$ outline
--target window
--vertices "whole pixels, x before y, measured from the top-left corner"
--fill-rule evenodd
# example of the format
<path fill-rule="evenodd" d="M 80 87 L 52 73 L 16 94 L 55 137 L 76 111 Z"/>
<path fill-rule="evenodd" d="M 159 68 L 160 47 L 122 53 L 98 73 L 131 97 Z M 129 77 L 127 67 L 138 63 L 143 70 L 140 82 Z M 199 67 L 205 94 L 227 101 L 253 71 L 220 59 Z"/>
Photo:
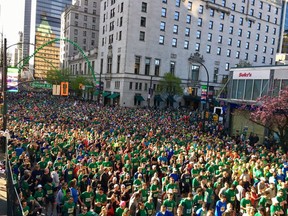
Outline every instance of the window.
<path fill-rule="evenodd" d="M 178 39 L 174 38 L 172 40 L 172 47 L 177 47 L 177 40 Z"/>
<path fill-rule="evenodd" d="M 231 25 L 229 28 L 229 34 L 233 34 L 233 27 Z"/>
<path fill-rule="evenodd" d="M 261 23 L 257 23 L 257 30 L 260 30 L 261 28 Z"/>
<path fill-rule="evenodd" d="M 265 45 L 263 48 L 263 53 L 266 53 L 267 49 L 267 47 Z"/>
<path fill-rule="evenodd" d="M 224 20 L 225 16 L 225 14 L 226 13 L 222 12 L 220 14 L 220 19 L 223 20 Z"/>
<path fill-rule="evenodd" d="M 266 59 L 266 57 L 264 55 L 262 58 L 262 63 L 265 63 Z"/>
<path fill-rule="evenodd" d="M 268 12 L 271 12 L 271 5 L 270 4 L 266 5 L 268 6 Z"/>
<path fill-rule="evenodd" d="M 173 32 L 174 34 L 178 34 L 178 25 L 174 25 L 173 28 Z"/>
<path fill-rule="evenodd" d="M 133 82 L 130 82 L 129 85 L 129 90 L 132 90 L 133 86 Z"/>
<path fill-rule="evenodd" d="M 206 50 L 207 53 L 210 53 L 211 51 L 211 46 L 209 45 L 207 45 Z"/>
<path fill-rule="evenodd" d="M 276 35 L 277 30 L 275 29 L 277 28 L 273 28 L 273 35 Z"/>
<path fill-rule="evenodd" d="M 140 63 L 141 57 L 139 56 L 135 56 L 134 70 L 134 74 L 139 74 L 140 70 L 139 72 L 140 68 Z"/>
<path fill-rule="evenodd" d="M 160 29 L 161 31 L 165 31 L 165 29 L 166 23 L 162 21 L 161 21 L 160 25 Z"/>
<path fill-rule="evenodd" d="M 240 51 L 237 51 L 236 54 L 235 58 L 236 56 L 236 59 L 238 59 L 240 58 Z"/>
<path fill-rule="evenodd" d="M 212 41 L 212 33 L 208 33 L 208 41 Z"/>
<path fill-rule="evenodd" d="M 122 39 L 122 31 L 119 31 L 119 34 L 118 41 L 121 41 Z"/>
<path fill-rule="evenodd" d="M 252 16 L 254 15 L 254 9 L 250 9 L 249 11 L 249 15 Z"/>
<path fill-rule="evenodd" d="M 203 7 L 204 9 L 203 5 L 200 5 L 198 11 L 200 14 L 203 14 Z"/>
<path fill-rule="evenodd" d="M 241 46 L 241 40 L 238 40 L 237 43 L 237 47 L 240 48 Z"/>
<path fill-rule="evenodd" d="M 119 55 L 117 55 L 117 67 L 116 72 L 119 73 L 120 73 L 120 64 L 121 56 Z"/>
<path fill-rule="evenodd" d="M 138 85 L 139 85 L 136 81 L 135 86 L 135 90 L 138 90 Z"/>
<path fill-rule="evenodd" d="M 141 31 L 140 32 L 139 40 L 141 41 L 145 41 L 145 32 Z"/>
<path fill-rule="evenodd" d="M 87 17 L 88 16 L 84 15 L 84 21 L 87 21 Z"/>
<path fill-rule="evenodd" d="M 176 11 L 174 14 L 174 20 L 179 21 L 179 12 Z"/>
<path fill-rule="evenodd" d="M 145 58 L 145 75 L 149 75 L 150 73 L 151 58 Z"/>
<path fill-rule="evenodd" d="M 224 26 L 224 24 L 220 23 L 219 27 L 219 31 L 222 32 L 223 32 Z"/>
<path fill-rule="evenodd" d="M 228 45 L 231 46 L 232 44 L 232 38 L 228 38 Z"/>
<path fill-rule="evenodd" d="M 270 22 L 270 15 L 267 15 L 267 22 Z"/>
<path fill-rule="evenodd" d="M 264 39 L 264 43 L 267 43 L 268 39 L 268 36 L 265 36 Z"/>
<path fill-rule="evenodd" d="M 271 48 L 270 53 L 272 56 L 274 53 L 274 48 Z"/>
<path fill-rule="evenodd" d="M 199 39 L 201 38 L 201 31 L 198 30 L 196 33 L 196 38 Z"/>
<path fill-rule="evenodd" d="M 251 0 L 251 5 L 254 6 L 255 4 L 255 0 Z"/>
<path fill-rule="evenodd" d="M 154 69 L 155 71 L 155 76 L 159 76 L 160 72 L 160 59 L 155 59 L 154 63 L 155 67 Z"/>
<path fill-rule="evenodd" d="M 79 18 L 79 14 L 77 13 L 75 13 L 75 19 L 78 19 Z"/>
<path fill-rule="evenodd" d="M 232 3 L 232 8 L 231 6 L 232 11 L 235 11 L 236 9 L 236 3 Z"/>
<path fill-rule="evenodd" d="M 74 29 L 74 35 L 78 35 L 78 29 Z"/>
<path fill-rule="evenodd" d="M 243 6 L 241 6 L 241 8 L 240 12 L 243 13 L 245 12 L 245 7 Z"/>
<path fill-rule="evenodd" d="M 209 21 L 209 29 L 213 29 L 213 21 Z"/>
<path fill-rule="evenodd" d="M 170 61 L 170 72 L 171 74 L 175 74 L 175 66 L 176 62 L 174 61 Z"/>
<path fill-rule="evenodd" d="M 255 54 L 253 58 L 253 61 L 256 62 L 257 62 L 257 55 Z"/>
<path fill-rule="evenodd" d="M 269 32 L 269 27 L 270 26 L 266 25 L 265 30 L 266 33 Z"/>
<path fill-rule="evenodd" d="M 258 14 L 258 18 L 261 19 L 262 17 L 262 12 L 259 12 Z"/>
<path fill-rule="evenodd" d="M 272 45 L 275 45 L 275 38 L 272 38 L 272 42 L 271 40 Z"/>
<path fill-rule="evenodd" d="M 257 45 L 256 43 L 255 46 L 254 50 L 257 51 L 258 51 L 259 47 L 258 43 Z"/>
<path fill-rule="evenodd" d="M 241 38 L 242 34 L 242 29 L 239 29 L 238 32 L 238 36 L 240 36 Z"/>
<path fill-rule="evenodd" d="M 225 65 L 225 69 L 227 72 L 230 68 L 230 65 L 231 64 L 227 63 Z"/>
<path fill-rule="evenodd" d="M 190 28 L 186 27 L 185 30 L 185 36 L 188 36 L 189 38 L 190 34 Z"/>
<path fill-rule="evenodd" d="M 166 17 L 166 10 L 167 12 L 166 8 L 162 8 L 161 12 L 161 16 L 164 17 Z"/>
<path fill-rule="evenodd" d="M 250 43 L 248 42 L 246 42 L 246 44 L 245 48 L 248 49 L 249 49 Z"/>
<path fill-rule="evenodd" d="M 191 23 L 191 15 L 187 15 L 186 18 L 186 23 L 189 24 Z"/>
<path fill-rule="evenodd" d="M 222 0 L 222 6 L 225 7 L 226 7 L 226 0 Z"/>
<path fill-rule="evenodd" d="M 248 20 L 248 27 L 251 28 L 252 26 L 252 21 L 250 20 Z"/>
<path fill-rule="evenodd" d="M 277 18 L 274 18 L 274 24 L 277 24 Z"/>
<path fill-rule="evenodd" d="M 262 9 L 263 9 L 263 2 L 261 0 L 260 3 L 259 8 Z"/>
<path fill-rule="evenodd" d="M 201 27 L 202 25 L 202 18 L 198 18 L 198 24 L 197 25 Z"/>
<path fill-rule="evenodd" d="M 243 25 L 243 23 L 244 19 L 241 17 L 240 16 L 240 20 L 239 24 L 242 25 Z"/>
<path fill-rule="evenodd" d="M 196 43 L 195 46 L 195 51 L 200 51 L 200 43 Z"/>
<path fill-rule="evenodd" d="M 184 43 L 184 49 L 189 49 L 189 41 L 185 40 Z"/>
<path fill-rule="evenodd" d="M 200 66 L 198 65 L 192 65 L 191 68 L 191 80 L 196 81 L 200 80 L 199 79 Z"/>
<path fill-rule="evenodd" d="M 167 0 L 162 0 L 162 4 L 163 3 L 167 4 Z"/>
<path fill-rule="evenodd" d="M 218 79 L 219 72 L 219 68 L 218 67 L 214 67 L 213 81 L 215 83 L 217 83 Z"/>
<path fill-rule="evenodd" d="M 251 32 L 249 31 L 247 31 L 247 38 L 250 39 L 251 37 Z"/>
<path fill-rule="evenodd" d="M 187 6 L 188 10 L 192 10 L 192 2 L 190 1 L 189 0 Z"/>
<path fill-rule="evenodd" d="M 88 34 L 87 33 L 86 31 L 83 31 L 83 35 L 84 37 Z M 76 30 L 77 30 L 77 29 L 76 28 Z"/>
<path fill-rule="evenodd" d="M 232 15 L 230 17 L 230 22 L 233 23 L 234 23 L 235 17 L 236 16 Z"/>
<path fill-rule="evenodd" d="M 146 27 L 146 17 L 141 17 L 140 26 L 142 27 Z"/>
<path fill-rule="evenodd" d="M 217 49 L 217 55 L 221 55 L 221 48 L 219 46 Z"/>
<path fill-rule="evenodd" d="M 256 41 L 259 41 L 260 37 L 260 34 L 257 33 L 256 36 Z"/>
<path fill-rule="evenodd" d="M 220 43 L 222 43 L 222 38 L 223 38 L 220 34 L 218 38 L 218 43 L 222 44 Z"/>
<path fill-rule="evenodd" d="M 244 59 L 247 60 L 248 60 L 248 53 L 245 53 Z"/>
<path fill-rule="evenodd" d="M 120 17 L 119 27 L 120 25 L 120 28 L 123 24 L 123 17 Z"/>
<path fill-rule="evenodd" d="M 175 5 L 176 7 L 180 7 L 180 0 L 176 0 L 176 4 Z"/>
<path fill-rule="evenodd" d="M 146 2 L 142 2 L 142 4 L 141 11 L 146 13 L 147 11 L 147 3 Z"/>
<path fill-rule="evenodd" d="M 164 36 L 160 35 L 159 40 L 159 44 L 162 44 L 163 46 L 164 42 Z"/>
<path fill-rule="evenodd" d="M 229 49 L 228 48 L 226 56 L 229 57 L 231 56 L 231 50 Z"/>
<path fill-rule="evenodd" d="M 214 17 L 214 9 L 210 9 L 210 16 L 213 17 Z"/>

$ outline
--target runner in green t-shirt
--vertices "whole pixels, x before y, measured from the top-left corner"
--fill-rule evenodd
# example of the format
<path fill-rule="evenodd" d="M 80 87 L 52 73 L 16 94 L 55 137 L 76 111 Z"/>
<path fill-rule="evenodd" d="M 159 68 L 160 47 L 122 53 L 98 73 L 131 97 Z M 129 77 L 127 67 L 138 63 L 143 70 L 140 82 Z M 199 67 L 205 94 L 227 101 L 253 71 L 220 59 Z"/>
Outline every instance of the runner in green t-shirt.
<path fill-rule="evenodd" d="M 192 212 L 193 204 L 193 197 L 192 193 L 189 192 L 187 197 L 186 198 L 182 198 L 179 205 L 180 207 L 181 205 L 183 216 L 191 216 Z"/>

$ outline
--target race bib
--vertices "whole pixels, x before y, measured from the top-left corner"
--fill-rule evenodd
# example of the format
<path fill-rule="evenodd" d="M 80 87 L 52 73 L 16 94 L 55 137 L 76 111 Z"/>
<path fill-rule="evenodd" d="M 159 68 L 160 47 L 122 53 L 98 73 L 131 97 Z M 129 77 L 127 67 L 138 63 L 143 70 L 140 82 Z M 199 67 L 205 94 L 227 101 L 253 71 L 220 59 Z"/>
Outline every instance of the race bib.
<path fill-rule="evenodd" d="M 90 198 L 86 198 L 85 201 L 86 202 L 90 202 L 92 200 Z"/>
<path fill-rule="evenodd" d="M 220 210 L 221 212 L 225 212 L 225 207 L 221 207 Z"/>
<path fill-rule="evenodd" d="M 71 175 L 74 173 L 72 171 L 68 171 L 68 174 Z"/>
<path fill-rule="evenodd" d="M 170 212 L 172 212 L 173 207 L 172 209 L 172 207 L 167 207 L 167 210 Z"/>
<path fill-rule="evenodd" d="M 173 192 L 176 193 L 179 191 L 177 189 L 173 189 Z"/>
<path fill-rule="evenodd" d="M 187 209 L 186 212 L 186 214 L 191 214 L 192 213 L 192 209 Z"/>
<path fill-rule="evenodd" d="M 52 190 L 48 190 L 47 193 L 48 195 L 49 193 L 49 195 L 53 193 L 53 191 Z"/>
<path fill-rule="evenodd" d="M 153 210 L 152 212 L 152 210 L 148 210 L 148 214 L 151 215 L 152 215 Z"/>
<path fill-rule="evenodd" d="M 68 208 L 68 214 L 70 214 L 74 212 L 74 208 Z"/>
<path fill-rule="evenodd" d="M 235 201 L 235 197 L 231 197 L 231 201 Z"/>
<path fill-rule="evenodd" d="M 38 201 L 42 201 L 42 197 L 38 197 L 37 200 Z"/>
<path fill-rule="evenodd" d="M 153 197 L 158 197 L 158 194 L 154 194 Z"/>
<path fill-rule="evenodd" d="M 129 190 L 131 189 L 131 186 L 130 185 L 126 187 L 128 191 Z"/>

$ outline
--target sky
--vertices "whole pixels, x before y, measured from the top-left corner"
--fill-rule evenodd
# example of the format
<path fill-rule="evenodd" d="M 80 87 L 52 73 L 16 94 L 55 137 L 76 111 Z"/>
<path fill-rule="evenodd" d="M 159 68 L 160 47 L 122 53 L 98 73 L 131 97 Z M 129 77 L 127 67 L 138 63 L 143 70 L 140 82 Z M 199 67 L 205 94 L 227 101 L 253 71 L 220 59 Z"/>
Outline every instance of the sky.
<path fill-rule="evenodd" d="M 23 32 L 24 18 L 24 5 L 25 1 L 23 0 L 0 0 L 0 32 L 3 33 L 4 38 L 7 38 L 7 43 L 8 47 L 9 45 L 17 43 L 19 40 L 18 32 L 21 31 Z"/>

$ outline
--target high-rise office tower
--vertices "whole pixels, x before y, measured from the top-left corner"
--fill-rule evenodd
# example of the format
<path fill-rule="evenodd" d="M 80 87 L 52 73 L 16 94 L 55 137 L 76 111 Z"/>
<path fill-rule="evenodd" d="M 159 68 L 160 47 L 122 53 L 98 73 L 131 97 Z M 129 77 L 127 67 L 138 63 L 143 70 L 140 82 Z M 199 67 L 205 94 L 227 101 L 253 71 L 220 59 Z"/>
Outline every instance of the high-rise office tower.
<path fill-rule="evenodd" d="M 23 59 L 26 59 L 22 62 L 30 67 L 34 68 L 34 78 L 46 78 L 47 71 L 57 69 L 60 67 L 60 42 L 56 40 L 60 38 L 61 20 L 61 14 L 65 9 L 68 6 L 72 4 L 72 0 L 25 0 L 24 24 L 23 37 Z M 34 55 L 32 58 L 28 57 Z M 47 44 L 47 46 L 42 47 Z M 50 43 L 50 41 L 54 41 Z"/>

